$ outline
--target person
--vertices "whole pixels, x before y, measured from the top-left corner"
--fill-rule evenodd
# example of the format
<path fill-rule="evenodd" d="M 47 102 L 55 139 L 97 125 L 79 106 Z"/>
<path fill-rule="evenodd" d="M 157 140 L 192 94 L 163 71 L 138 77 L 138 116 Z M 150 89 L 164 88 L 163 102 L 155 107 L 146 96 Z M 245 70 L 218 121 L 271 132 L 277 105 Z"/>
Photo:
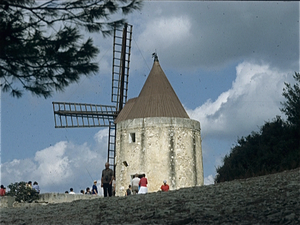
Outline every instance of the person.
<path fill-rule="evenodd" d="M 26 187 L 30 187 L 28 188 L 32 189 L 32 181 L 28 181 L 28 184 L 27 182 Z"/>
<path fill-rule="evenodd" d="M 90 188 L 88 187 L 87 186 L 85 194 L 91 194 Z"/>
<path fill-rule="evenodd" d="M 109 164 L 108 161 L 105 165 L 105 169 L 102 171 L 101 186 L 102 188 L 103 186 L 104 193 L 104 197 L 107 197 L 107 193 L 108 194 L 110 198 L 112 195 L 112 188 L 113 174 L 113 170 L 109 168 Z"/>
<path fill-rule="evenodd" d="M 147 178 L 145 178 L 145 174 L 143 174 L 141 179 L 140 180 L 139 184 L 140 188 L 138 194 L 145 194 L 148 192 L 147 183 L 148 185 Z"/>
<path fill-rule="evenodd" d="M 70 190 L 69 194 L 75 194 L 75 191 L 74 193 L 73 188 L 70 188 Z"/>
<path fill-rule="evenodd" d="M 163 183 L 162 187 L 161 185 L 161 189 L 163 192 L 167 192 L 169 189 L 169 185 L 168 185 L 166 180 L 164 180 Z"/>
<path fill-rule="evenodd" d="M 0 196 L 5 196 L 6 192 L 6 187 L 5 189 L 4 185 L 1 185 L 0 194 Z"/>
<path fill-rule="evenodd" d="M 98 195 L 97 182 L 97 180 L 94 180 L 94 183 L 92 187 L 92 193 L 90 194 L 93 194 Z"/>
<path fill-rule="evenodd" d="M 40 189 L 38 184 L 35 180 L 32 187 L 35 191 L 36 189 L 36 192 L 40 193 Z"/>
<path fill-rule="evenodd" d="M 115 196 L 115 194 L 116 182 L 115 177 L 113 177 L 112 186 L 112 195 Z"/>
<path fill-rule="evenodd" d="M 65 194 L 68 194 L 70 192 L 66 191 L 65 190 Z"/>
<path fill-rule="evenodd" d="M 132 181 L 132 191 L 134 195 L 138 193 L 139 189 L 139 185 L 140 179 L 138 176 L 138 174 L 135 174 L 135 176 Z"/>
<path fill-rule="evenodd" d="M 84 190 L 81 190 L 80 192 L 81 194 L 85 194 Z"/>
<path fill-rule="evenodd" d="M 128 186 L 130 187 L 126 190 L 125 195 L 126 196 L 131 195 L 132 191 L 131 185 Z"/>

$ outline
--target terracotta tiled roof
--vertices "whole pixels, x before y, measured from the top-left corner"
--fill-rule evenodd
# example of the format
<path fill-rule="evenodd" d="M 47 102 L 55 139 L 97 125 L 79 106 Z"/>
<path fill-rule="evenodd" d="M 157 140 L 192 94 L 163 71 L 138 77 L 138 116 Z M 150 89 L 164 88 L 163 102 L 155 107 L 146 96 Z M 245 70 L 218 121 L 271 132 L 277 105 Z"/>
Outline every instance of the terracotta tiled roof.
<path fill-rule="evenodd" d="M 130 100 L 126 103 L 123 109 L 119 114 L 114 123 L 117 123 L 129 119 L 141 118 L 152 117 L 172 117 L 189 118 L 189 117 L 182 105 L 171 85 L 161 67 L 158 61 L 159 60 L 155 60 L 153 66 L 143 87 L 138 97 Z"/>

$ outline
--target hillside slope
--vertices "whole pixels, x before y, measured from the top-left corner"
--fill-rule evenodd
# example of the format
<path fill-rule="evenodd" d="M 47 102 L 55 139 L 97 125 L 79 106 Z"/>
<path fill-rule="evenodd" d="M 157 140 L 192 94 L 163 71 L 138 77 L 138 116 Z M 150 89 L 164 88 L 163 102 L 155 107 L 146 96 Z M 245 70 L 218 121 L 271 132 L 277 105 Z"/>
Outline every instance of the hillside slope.
<path fill-rule="evenodd" d="M 268 224 L 272 223 L 277 224 L 300 224 L 300 168 L 297 169 L 280 173 L 258 177 L 242 180 L 236 180 L 214 185 L 182 189 L 165 193 L 158 192 L 149 194 L 124 197 L 101 198 L 93 200 L 81 200 L 68 203 L 55 204 L 33 207 L 7 208 L 1 209 L 0 218 L 0 224 L 95 224 L 207 224 Z"/>

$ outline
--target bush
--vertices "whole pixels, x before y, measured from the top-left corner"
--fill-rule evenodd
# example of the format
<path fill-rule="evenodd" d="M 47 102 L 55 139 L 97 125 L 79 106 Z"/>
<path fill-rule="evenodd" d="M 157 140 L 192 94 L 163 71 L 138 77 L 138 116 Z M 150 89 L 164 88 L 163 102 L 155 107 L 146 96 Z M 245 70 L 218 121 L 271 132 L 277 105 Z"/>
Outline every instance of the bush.
<path fill-rule="evenodd" d="M 7 196 L 15 196 L 15 201 L 22 202 L 26 202 L 30 203 L 34 201 L 39 199 L 39 193 L 37 192 L 33 189 L 27 186 L 26 187 L 26 182 L 22 181 L 22 182 L 11 183 L 8 187 L 10 190 L 11 191 L 7 192 Z"/>

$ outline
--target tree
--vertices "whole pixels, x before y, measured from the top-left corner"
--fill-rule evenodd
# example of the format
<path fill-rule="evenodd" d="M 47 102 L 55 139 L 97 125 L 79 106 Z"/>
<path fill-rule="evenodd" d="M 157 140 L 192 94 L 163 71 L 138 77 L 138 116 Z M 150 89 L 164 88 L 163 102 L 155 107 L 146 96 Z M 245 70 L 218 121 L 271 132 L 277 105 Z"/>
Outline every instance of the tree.
<path fill-rule="evenodd" d="M 78 82 L 82 75 L 87 76 L 98 72 L 98 65 L 93 61 L 99 51 L 94 45 L 90 37 L 86 41 L 80 31 L 83 27 L 88 33 L 95 32 L 100 32 L 105 36 L 111 34 L 114 26 L 121 26 L 125 23 L 124 19 L 110 21 L 110 16 L 121 11 L 124 15 L 141 8 L 141 0 L 72 0 L 68 1 L 52 0 L 43 1 L 29 0 L 1 0 L 0 5 L 0 68 L 1 88 L 3 92 L 8 92 L 15 97 L 21 97 L 24 90 L 28 91 L 37 96 L 49 97 L 54 91 L 63 91 L 71 82 Z"/>
<path fill-rule="evenodd" d="M 281 104 L 285 107 L 280 110 L 286 114 L 288 123 L 293 126 L 295 126 L 298 130 L 299 132 L 300 128 L 300 73 L 295 72 L 294 76 L 293 76 L 296 82 L 292 87 L 289 83 L 285 83 L 285 87 L 286 86 L 283 90 L 283 95 L 286 99 L 286 101 L 282 103 Z"/>
<path fill-rule="evenodd" d="M 296 73 L 292 76 L 295 80 L 295 84 L 294 85 L 288 84 L 290 83 L 285 83 L 285 87 L 283 90 L 283 96 L 285 97 L 286 101 L 282 103 L 283 102 L 280 103 L 284 106 L 280 110 L 286 114 L 287 118 L 287 122 L 289 126 L 290 133 L 289 135 L 289 139 L 291 143 L 298 152 L 298 153 L 294 158 L 295 160 L 299 160 L 300 162 L 300 73 L 294 72 Z"/>
<path fill-rule="evenodd" d="M 216 183 L 257 176 L 264 175 L 296 168 L 300 166 L 300 150 L 298 142 L 299 137 L 294 136 L 296 131 L 278 116 L 271 122 L 267 122 L 260 128 L 260 132 L 252 132 L 251 135 L 238 139 L 238 144 L 232 148 L 230 153 L 223 158 L 223 165 L 216 168 L 217 174 L 215 181 Z"/>
<path fill-rule="evenodd" d="M 216 168 L 217 174 L 215 181 L 216 183 L 225 181 L 262 175 L 278 172 L 288 169 L 293 169 L 300 166 L 300 73 L 295 73 L 294 77 L 297 82 L 292 86 L 286 82 L 283 91 L 283 95 L 286 99 L 286 102 L 280 103 L 285 107 L 280 110 L 285 113 L 287 117 L 287 121 L 283 121 L 278 115 L 272 122 L 267 122 L 261 127 L 260 132 L 252 132 L 251 135 L 238 139 L 238 144 L 232 148 L 230 154 L 225 156 L 223 159 L 223 165 Z"/>

